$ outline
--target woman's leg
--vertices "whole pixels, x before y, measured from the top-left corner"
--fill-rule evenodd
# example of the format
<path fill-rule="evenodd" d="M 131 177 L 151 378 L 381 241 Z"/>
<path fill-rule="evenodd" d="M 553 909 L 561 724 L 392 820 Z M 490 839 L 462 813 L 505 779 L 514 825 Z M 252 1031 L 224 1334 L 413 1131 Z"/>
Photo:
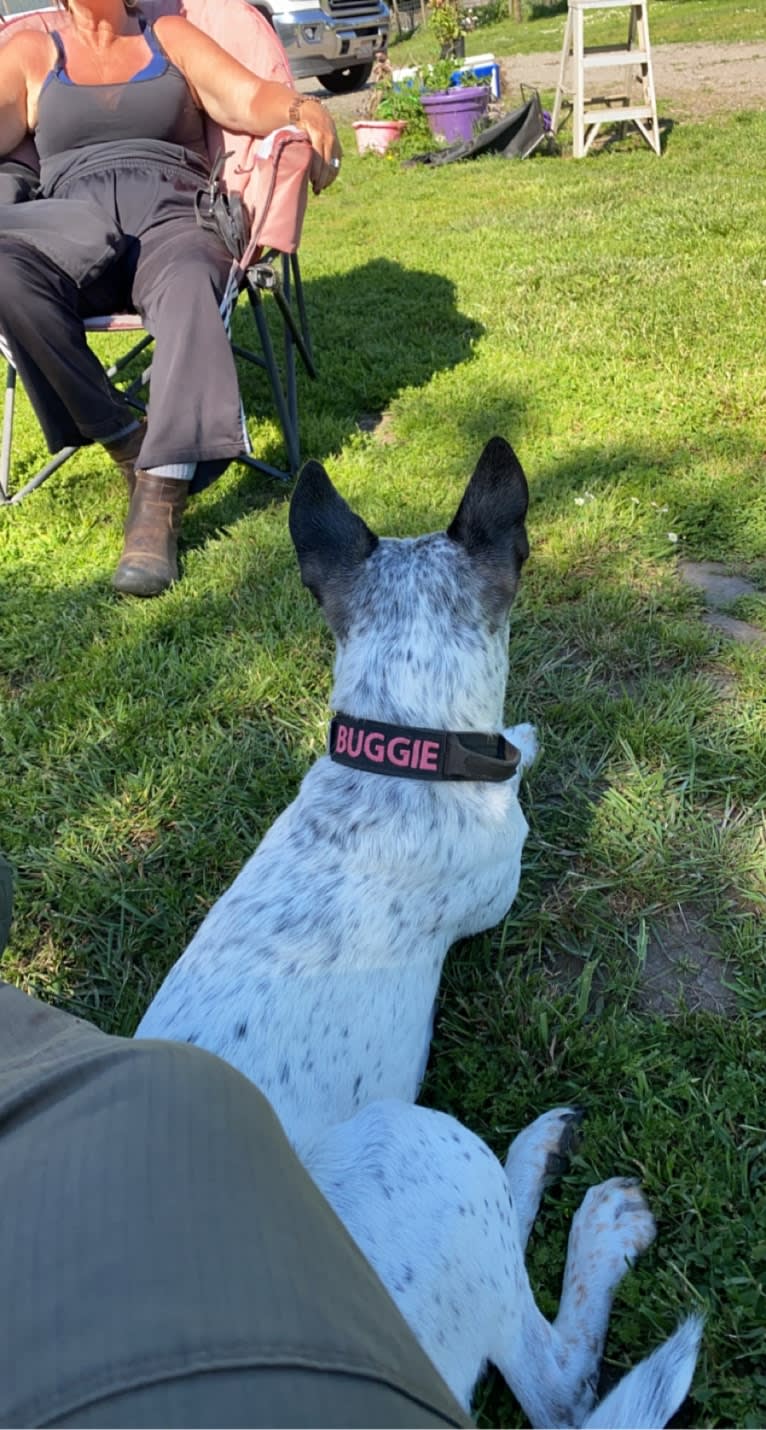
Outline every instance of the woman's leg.
<path fill-rule="evenodd" d="M 23 241 L 6 236 L 0 238 L 0 328 L 41 427 L 50 452 L 95 441 L 106 442 L 124 437 L 137 422 L 130 406 L 112 386 L 97 358 L 88 346 L 83 327 L 78 286 L 62 272 L 46 262 L 37 251 Z"/>
<path fill-rule="evenodd" d="M 257 1089 L 217 1057 L 183 1044 L 115 1038 L 0 983 L 0 1267 L 0 1425 L 149 1426 L 436 1426 L 468 1423 L 375 1275 L 293 1153 L 272 1110 Z"/>
<path fill-rule="evenodd" d="M 243 453 L 243 439 L 238 378 L 230 342 L 220 314 L 220 304 L 231 268 L 231 258 L 214 234 L 197 226 L 191 208 L 188 216 L 171 219 L 143 233 L 132 293 L 134 303 L 156 341 L 152 361 L 148 428 L 138 461 L 142 471 L 205 460 L 234 459 Z"/>
<path fill-rule="evenodd" d="M 137 458 L 137 476 L 125 530 L 125 546 L 112 584 L 122 593 L 143 596 L 158 595 L 178 578 L 177 541 L 190 482 L 197 460 L 235 459 L 243 450 L 239 388 L 233 353 L 219 310 L 232 262 L 216 236 L 196 226 L 190 209 L 189 213 L 143 231 L 133 288 L 133 302 L 155 338 L 146 435 Z"/>

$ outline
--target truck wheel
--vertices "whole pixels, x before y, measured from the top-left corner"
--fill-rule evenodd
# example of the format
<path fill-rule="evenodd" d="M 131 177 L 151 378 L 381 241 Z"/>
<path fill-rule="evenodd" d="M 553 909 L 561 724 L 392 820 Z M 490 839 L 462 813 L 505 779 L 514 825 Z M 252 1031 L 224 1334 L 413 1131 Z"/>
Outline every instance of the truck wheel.
<path fill-rule="evenodd" d="M 365 84 L 372 72 L 372 62 L 354 65 L 319 76 L 319 83 L 329 92 L 337 95 L 349 93 Z"/>

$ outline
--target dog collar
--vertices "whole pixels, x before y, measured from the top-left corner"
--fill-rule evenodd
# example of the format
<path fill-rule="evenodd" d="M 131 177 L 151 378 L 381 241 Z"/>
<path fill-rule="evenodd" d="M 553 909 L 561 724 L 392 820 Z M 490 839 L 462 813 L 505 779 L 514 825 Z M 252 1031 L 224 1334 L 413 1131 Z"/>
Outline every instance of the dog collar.
<path fill-rule="evenodd" d="M 331 760 L 348 767 L 391 776 L 429 781 L 462 780 L 500 782 L 510 779 L 517 770 L 521 758 L 520 751 L 500 734 L 457 732 L 402 726 L 352 717 L 339 712 L 331 719 L 328 749 Z"/>

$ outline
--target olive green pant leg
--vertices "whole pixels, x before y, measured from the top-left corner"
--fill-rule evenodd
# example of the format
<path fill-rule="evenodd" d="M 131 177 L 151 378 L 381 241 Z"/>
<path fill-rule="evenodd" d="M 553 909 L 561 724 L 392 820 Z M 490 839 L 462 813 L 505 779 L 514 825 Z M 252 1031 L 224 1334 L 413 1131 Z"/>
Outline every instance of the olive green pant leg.
<path fill-rule="evenodd" d="M 227 1064 L 195 1047 L 164 1042 L 117 1039 L 0 983 L 0 1424 L 98 1426 L 432 1426 L 469 1424 L 375 1275 L 295 1157 L 264 1097 Z"/>

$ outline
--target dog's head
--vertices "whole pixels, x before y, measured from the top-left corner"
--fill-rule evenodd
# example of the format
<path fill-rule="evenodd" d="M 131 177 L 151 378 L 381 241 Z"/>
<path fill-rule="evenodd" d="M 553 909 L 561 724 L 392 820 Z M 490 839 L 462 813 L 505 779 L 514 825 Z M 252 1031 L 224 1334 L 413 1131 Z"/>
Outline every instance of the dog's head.
<path fill-rule="evenodd" d="M 507 670 L 508 616 L 529 547 L 524 524 L 529 500 L 526 479 L 512 448 L 497 436 L 487 443 L 448 530 L 414 539 L 379 539 L 339 495 L 320 463 L 310 460 L 300 472 L 290 506 L 290 528 L 304 583 L 319 602 L 338 643 L 333 705 L 353 716 L 457 729 L 496 729 L 501 722 Z"/>

